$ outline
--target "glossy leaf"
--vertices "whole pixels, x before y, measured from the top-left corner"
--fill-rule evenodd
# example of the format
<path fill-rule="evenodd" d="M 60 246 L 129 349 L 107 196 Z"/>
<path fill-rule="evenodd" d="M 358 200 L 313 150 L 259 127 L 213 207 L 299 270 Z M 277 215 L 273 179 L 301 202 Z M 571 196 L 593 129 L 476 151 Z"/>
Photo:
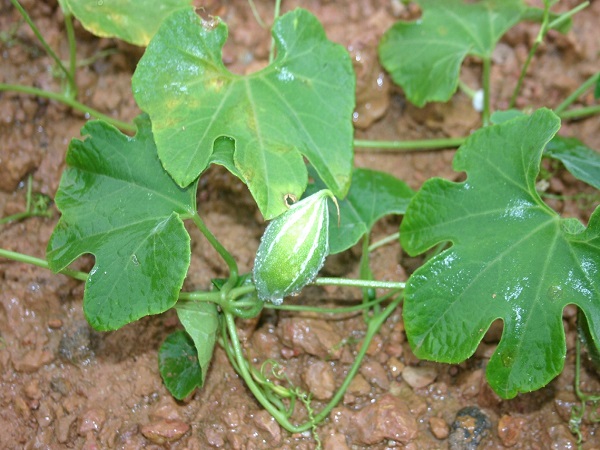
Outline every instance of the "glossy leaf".
<path fill-rule="evenodd" d="M 192 339 L 195 347 L 196 355 L 195 359 L 201 368 L 200 378 L 194 386 L 202 387 L 211 361 L 216 340 L 219 322 L 217 308 L 214 303 L 205 302 L 179 301 L 176 305 L 176 310 L 180 321 L 184 327 L 187 333 Z M 184 395 L 184 397 L 188 395 L 189 392 Z"/>
<path fill-rule="evenodd" d="M 160 157 L 165 168 L 181 186 L 186 186 L 198 177 L 211 161 L 216 141 L 226 136 L 235 142 L 233 161 L 219 160 L 247 184 L 265 218 L 271 219 L 288 209 L 285 200 L 287 193 L 299 198 L 306 188 L 307 176 L 303 155 L 313 164 L 330 189 L 339 197 L 343 197 L 349 188 L 352 165 L 352 114 L 354 107 L 354 74 L 349 56 L 343 47 L 328 41 L 318 20 L 306 11 L 299 9 L 280 17 L 272 28 L 278 55 L 270 66 L 246 77 L 230 73 L 223 64 L 221 51 L 227 36 L 227 26 L 221 22 L 205 23 L 191 10 L 177 12 L 167 19 L 150 44 L 133 77 L 134 96 L 141 108 L 150 114 Z"/>
<path fill-rule="evenodd" d="M 490 57 L 501 36 L 521 19 L 526 10 L 522 0 L 487 0 L 466 3 L 462 0 L 418 0 L 424 13 L 419 20 L 412 22 L 398 22 L 384 34 L 379 47 L 379 53 L 382 64 L 390 74 L 393 80 L 403 88 L 408 99 L 417 106 L 422 106 L 429 101 L 447 101 L 457 89 L 461 63 L 467 55 Z"/>
<path fill-rule="evenodd" d="M 404 307 L 405 328 L 414 353 L 420 358 L 457 363 L 471 356 L 494 319 L 500 319 L 505 323 L 502 338 L 487 366 L 487 377 L 494 390 L 504 398 L 540 388 L 562 371 L 566 354 L 565 335 L 562 320 L 563 308 L 568 304 L 578 305 L 585 315 L 597 345 L 600 340 L 600 292 L 598 281 L 600 258 L 600 209 L 594 211 L 587 229 L 576 219 L 562 219 L 541 200 L 534 188 L 543 150 L 560 126 L 559 118 L 549 110 L 539 110 L 530 116 L 518 118 L 479 130 L 469 138 L 456 154 L 454 168 L 467 174 L 466 182 L 455 183 L 440 179 L 432 179 L 426 182 L 410 203 L 401 226 L 401 244 L 410 255 L 418 254 L 440 243 L 450 241 L 452 246 L 428 261 L 413 274 L 408 282 Z"/>
<path fill-rule="evenodd" d="M 97 260 L 87 279 L 84 296 L 84 312 L 90 324 L 98 330 L 113 330 L 144 316 L 163 312 L 175 304 L 190 262 L 190 239 L 181 218 L 195 214 L 195 184 L 183 189 L 176 185 L 163 169 L 157 156 L 148 117 L 136 119 L 138 133 L 132 138 L 124 135 L 115 128 L 101 121 L 88 122 L 81 131 L 88 136 L 84 141 L 72 139 L 67 156 L 68 168 L 64 171 L 55 200 L 62 216 L 51 237 L 46 255 L 52 270 L 59 271 L 66 267 L 75 259 L 85 253 L 93 253 Z"/>
<path fill-rule="evenodd" d="M 331 254 L 339 253 L 353 246 L 364 236 L 370 232 L 374 224 L 384 216 L 392 214 L 404 214 L 414 191 L 402 181 L 386 173 L 368 169 L 359 168 L 354 170 L 352 177 L 352 183 L 347 196 L 342 200 L 338 200 L 340 214 L 338 219 L 338 212 L 336 208 L 329 208 L 329 242 Z M 309 195 L 324 188 L 324 183 L 315 176 L 305 195 Z"/>
<path fill-rule="evenodd" d="M 67 7 L 89 32 L 101 37 L 115 37 L 133 44 L 141 46 L 146 46 L 164 19 L 174 11 L 189 7 L 191 0 L 164 0 L 153 2 L 150 6 L 147 0 L 61 0 L 61 6 Z"/>
<path fill-rule="evenodd" d="M 600 190 L 600 154 L 594 150 L 586 146 L 577 139 L 557 136 L 551 140 L 546 148 L 544 155 L 561 161 L 567 170 L 577 178 Z"/>
<path fill-rule="evenodd" d="M 179 330 L 169 335 L 160 348 L 158 353 L 159 369 L 165 385 L 171 394 L 178 400 L 182 400 L 192 393 L 196 387 L 201 387 L 203 384 L 204 377 L 199 363 L 194 343 L 190 337 L 185 331 Z"/>

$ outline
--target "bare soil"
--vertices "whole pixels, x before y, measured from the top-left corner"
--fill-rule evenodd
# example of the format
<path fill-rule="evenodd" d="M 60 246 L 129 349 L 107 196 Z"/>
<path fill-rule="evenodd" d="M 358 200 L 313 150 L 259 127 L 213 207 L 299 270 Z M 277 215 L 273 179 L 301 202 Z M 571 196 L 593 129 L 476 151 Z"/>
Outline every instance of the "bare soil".
<path fill-rule="evenodd" d="M 181 403 L 174 400 L 162 384 L 157 365 L 157 349 L 165 337 L 180 326 L 173 312 L 144 319 L 111 333 L 97 333 L 88 326 L 82 312 L 83 284 L 26 264 L 0 260 L 0 448 L 35 448 L 311 449 L 316 447 L 311 434 L 290 435 L 262 410 L 231 367 L 223 351 L 217 348 L 205 387 Z M 385 323 L 344 400 L 317 431 L 327 449 L 367 448 L 460 449 L 468 448 L 565 449 L 577 447 L 568 425 L 570 409 L 576 402 L 573 387 L 574 376 L 575 308 L 567 307 L 564 313 L 568 352 L 563 373 L 542 390 L 505 401 L 496 396 L 485 381 L 485 367 L 501 336 L 501 323 L 494 325 L 473 357 L 460 365 L 446 365 L 416 360 L 406 340 L 400 309 Z M 393 87 L 376 60 L 376 42 L 395 20 L 416 18 L 419 12 L 394 0 L 283 1 L 284 12 L 301 5 L 318 16 L 331 39 L 349 48 L 358 73 L 357 139 L 417 139 L 464 136 L 481 125 L 467 95 L 459 93 L 449 102 L 418 109 L 407 102 L 399 88 Z M 280 362 L 292 382 L 313 394 L 316 411 L 331 395 L 346 373 L 366 329 L 360 316 L 338 318 L 266 313 L 259 321 L 239 322 L 249 360 L 258 365 L 269 357 Z M 25 203 L 25 179 L 32 173 L 34 191 L 53 197 L 59 182 L 69 141 L 78 135 L 87 118 L 60 103 L 4 91 L 0 95 L 0 218 L 23 210 Z M 555 106 L 587 77 L 600 70 L 600 2 L 596 1 L 575 17 L 573 29 L 566 36 L 553 32 L 542 46 L 525 81 L 518 107 Z M 131 121 L 139 112 L 131 95 L 130 78 L 142 50 L 113 40 L 95 38 L 75 23 L 80 61 L 111 48 L 115 52 L 78 69 L 79 100 L 118 119 Z M 241 271 L 250 271 L 264 224 L 244 186 L 223 170 L 212 167 L 200 182 L 199 208 L 208 225 L 239 261 Z M 0 0 L 0 82 L 22 84 L 60 92 L 62 81 L 54 65 L 9 0 Z M 230 70 L 243 74 L 267 63 L 269 34 L 258 25 L 245 0 L 207 1 L 204 13 L 218 15 L 229 25 L 230 37 L 223 55 Z M 430 176 L 459 179 L 451 167 L 454 150 L 405 153 L 358 151 L 355 165 L 388 171 L 417 189 Z M 494 108 L 505 108 L 524 60 L 539 30 L 536 24 L 519 24 L 504 37 L 496 52 L 492 74 Z M 41 258 L 59 214 L 54 208 L 52 218 L 33 218 L 0 226 L 0 246 Z M 587 192 L 585 200 L 547 200 L 560 212 L 586 221 L 598 198 L 597 192 L 558 168 L 547 192 L 567 196 Z M 65 59 L 68 53 L 62 14 L 55 0 L 21 1 L 51 46 Z M 190 229 L 194 243 L 192 263 L 185 289 L 209 288 L 211 278 L 226 274 L 216 254 L 195 230 Z M 377 250 L 372 264 L 377 279 L 405 280 L 420 261 L 407 257 L 396 243 Z M 600 149 L 600 117 L 565 123 L 560 133 L 580 139 L 593 148 Z M 358 292 L 338 289 L 308 288 L 298 302 L 327 304 L 358 297 Z M 324 274 L 357 276 L 359 248 L 329 259 Z M 581 427 L 585 449 L 600 449 L 600 427 L 586 418 Z M 481 69 L 476 59 L 467 59 L 461 78 L 476 89 Z M 585 391 L 600 391 L 600 378 L 588 364 L 584 364 L 582 386 Z M 374 240 L 396 231 L 400 219 L 386 218 L 373 230 Z M 272 14 L 272 2 L 256 2 L 260 14 L 268 23 Z M 74 264 L 81 269 L 90 269 L 94 259 L 88 255 Z M 568 0 L 558 6 L 565 11 L 579 2 Z M 580 105 L 593 104 L 591 94 L 581 100 Z"/>

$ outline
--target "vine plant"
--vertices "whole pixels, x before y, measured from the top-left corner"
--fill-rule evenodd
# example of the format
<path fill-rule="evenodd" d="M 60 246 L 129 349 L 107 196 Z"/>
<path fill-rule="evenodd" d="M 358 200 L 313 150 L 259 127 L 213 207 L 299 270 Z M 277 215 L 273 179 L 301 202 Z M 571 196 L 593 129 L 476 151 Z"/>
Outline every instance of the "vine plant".
<path fill-rule="evenodd" d="M 466 3 L 460 0 L 418 0 L 423 12 L 419 22 L 399 22 L 386 32 L 378 48 L 382 63 L 413 104 L 449 100 L 460 84 L 460 67 L 467 54 L 482 59 L 483 127 L 468 137 L 452 140 L 391 142 L 353 141 L 354 75 L 346 49 L 329 41 L 316 17 L 301 8 L 280 17 L 277 1 L 270 65 L 248 76 L 233 75 L 223 64 L 221 50 L 227 37 L 227 27 L 219 18 L 201 19 L 186 0 L 165 1 L 163 10 L 151 11 L 134 1 L 109 3 L 62 0 L 71 55 L 68 70 L 37 31 L 36 35 L 66 76 L 65 94 L 47 93 L 26 86 L 0 85 L 0 89 L 51 97 L 103 119 L 88 122 L 82 130 L 85 140 L 72 139 L 55 202 L 62 215 L 49 242 L 45 261 L 0 248 L 0 256 L 41 266 L 85 281 L 83 307 L 87 320 L 96 330 L 113 330 L 142 317 L 175 308 L 184 330 L 171 333 L 159 351 L 159 367 L 167 389 L 180 400 L 203 385 L 217 341 L 254 396 L 284 428 L 294 433 L 314 429 L 339 402 L 381 325 L 402 302 L 407 337 L 419 358 L 456 363 L 471 356 L 494 319 L 504 321 L 503 336 L 487 367 L 488 382 L 503 399 L 543 387 L 563 370 L 566 349 L 561 310 L 570 303 L 579 306 L 581 329 L 591 353 L 597 355 L 600 342 L 600 212 L 594 211 L 586 228 L 579 220 L 562 218 L 544 203 L 535 187 L 542 157 L 558 159 L 575 176 L 600 189 L 599 155 L 579 141 L 558 136 L 560 120 L 600 113 L 600 106 L 568 109 L 590 87 L 600 96 L 599 75 L 595 74 L 554 110 L 540 109 L 529 114 L 514 110 L 493 112 L 490 102 L 491 53 L 506 31 L 522 20 L 537 20 L 542 26 L 510 100 L 513 107 L 530 62 L 549 29 L 568 30 L 571 16 L 588 5 L 587 1 L 563 15 L 550 12 L 555 1 L 546 0 L 542 9 L 527 7 L 522 0 L 487 0 Z M 327 309 L 285 304 L 284 298 L 308 284 L 354 286 L 363 290 L 363 302 L 334 312 L 362 311 L 368 328 L 356 359 L 336 394 L 321 411 L 313 411 L 309 396 L 286 379 L 277 363 L 269 361 L 257 368 L 245 358 L 236 327 L 236 318 L 254 318 L 265 308 L 333 312 Z M 132 78 L 133 95 L 144 113 L 131 124 L 117 121 L 76 102 L 75 45 L 72 29 L 72 16 L 94 33 L 148 46 Z M 212 163 L 222 165 L 247 185 L 263 217 L 271 221 L 261 242 L 253 274 L 240 274 L 234 257 L 208 229 L 196 207 L 197 181 Z M 416 194 L 403 182 L 385 173 L 353 168 L 354 147 L 431 148 L 459 145 L 453 168 L 467 173 L 466 182 L 429 179 Z M 181 291 L 190 262 L 191 244 L 183 221 L 192 221 L 218 253 L 229 270 L 227 279 L 215 279 L 209 291 Z M 368 253 L 399 236 L 403 249 L 413 256 L 437 246 L 441 248 L 405 282 L 372 280 Z M 361 279 L 316 278 L 326 255 L 341 252 L 362 241 Z M 405 215 L 399 233 L 373 245 L 368 237 L 375 222 L 387 214 Z M 70 270 L 67 266 L 86 252 L 96 257 L 90 274 Z M 291 415 L 298 400 L 308 409 L 308 421 L 298 424 Z M 37 29 L 17 0 L 11 0 L 33 29 Z M 597 397 L 582 395 L 582 404 Z M 133 138 L 118 130 L 135 131 Z"/>

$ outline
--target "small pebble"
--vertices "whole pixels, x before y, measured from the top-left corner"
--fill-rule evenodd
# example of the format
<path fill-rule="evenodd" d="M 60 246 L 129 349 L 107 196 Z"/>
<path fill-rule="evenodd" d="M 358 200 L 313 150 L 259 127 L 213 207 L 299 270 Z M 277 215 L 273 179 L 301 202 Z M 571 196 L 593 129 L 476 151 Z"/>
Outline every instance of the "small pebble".
<path fill-rule="evenodd" d="M 370 360 L 366 362 L 362 365 L 360 369 L 360 373 L 364 376 L 367 381 L 373 385 L 378 387 L 384 390 L 389 390 L 390 384 L 389 379 L 388 381 L 387 373 L 383 366 L 379 362 Z"/>
<path fill-rule="evenodd" d="M 441 418 L 437 417 L 430 417 L 429 422 L 430 428 L 432 433 L 436 439 L 442 440 L 447 438 L 449 434 L 449 427 L 445 420 Z"/>
<path fill-rule="evenodd" d="M 99 408 L 94 408 L 86 410 L 80 418 L 80 422 L 77 430 L 79 435 L 83 436 L 87 435 L 89 431 L 100 431 L 106 419 L 106 414 L 104 410 Z"/>
<path fill-rule="evenodd" d="M 497 429 L 498 435 L 502 443 L 506 447 L 511 447 L 517 444 L 521 439 L 521 433 L 525 420 L 522 418 L 514 417 L 507 415 L 503 415 L 499 420 Z"/>
<path fill-rule="evenodd" d="M 307 386 L 309 391 L 316 400 L 327 400 L 332 397 L 336 387 L 335 384 L 335 376 L 331 365 L 325 361 L 315 360 L 305 368 L 302 377 L 304 382 Z"/>
<path fill-rule="evenodd" d="M 430 384 L 436 379 L 437 375 L 437 370 L 433 367 L 429 366 L 417 367 L 409 366 L 404 368 L 402 372 L 402 377 L 406 383 L 414 389 L 418 389 L 426 387 Z"/>

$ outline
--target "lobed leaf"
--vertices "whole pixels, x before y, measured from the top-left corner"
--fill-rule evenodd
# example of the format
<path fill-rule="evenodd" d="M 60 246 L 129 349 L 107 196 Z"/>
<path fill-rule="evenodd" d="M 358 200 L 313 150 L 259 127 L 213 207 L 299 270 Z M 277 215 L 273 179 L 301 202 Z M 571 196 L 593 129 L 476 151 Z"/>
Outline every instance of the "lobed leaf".
<path fill-rule="evenodd" d="M 163 20 L 174 11 L 189 7 L 191 0 L 162 0 L 149 5 L 147 0 L 98 0 L 94 1 L 84 0 L 60 0 L 61 6 L 68 9 L 81 23 L 87 30 L 97 36 L 104 37 L 116 37 L 120 39 L 139 46 L 146 46 L 159 27 Z"/>
<path fill-rule="evenodd" d="M 565 335 L 561 313 L 567 304 L 576 304 L 584 313 L 596 346 L 600 341 L 600 290 L 598 284 L 600 257 L 600 208 L 594 212 L 586 229 L 577 219 L 562 219 L 541 200 L 534 188 L 543 149 L 558 130 L 561 121 L 550 110 L 541 109 L 530 116 L 520 117 L 482 129 L 472 135 L 458 151 L 454 161 L 455 170 L 467 172 L 467 180 L 459 184 L 435 178 L 427 181 L 410 203 L 401 226 L 401 244 L 410 255 L 418 254 L 440 243 L 450 241 L 454 245 L 427 262 L 412 275 L 407 284 L 404 317 L 408 338 L 416 355 L 421 358 L 457 363 L 471 356 L 492 322 L 500 318 L 504 324 L 502 339 L 487 365 L 487 377 L 492 387 L 500 396 L 507 398 L 542 387 L 562 371 L 566 354 Z"/>
<path fill-rule="evenodd" d="M 398 22 L 384 34 L 379 46 L 379 53 L 382 64 L 390 74 L 393 80 L 403 88 L 408 99 L 417 106 L 422 106 L 429 101 L 447 101 L 457 89 L 460 69 L 462 62 L 467 55 L 489 58 L 501 36 L 510 28 L 521 20 L 523 14 L 528 11 L 521 0 L 485 0 L 468 3 L 462 0 L 417 0 L 423 11 L 421 19 L 413 22 Z"/>
<path fill-rule="evenodd" d="M 337 208 L 329 208 L 329 236 L 330 254 L 339 253 L 353 246 L 364 236 L 370 232 L 374 224 L 384 216 L 392 214 L 404 214 L 414 191 L 402 181 L 386 173 L 364 168 L 356 168 L 353 173 L 351 186 L 347 196 L 342 200 L 338 200 L 339 210 L 339 221 Z M 315 182 L 309 186 L 305 196 L 324 188 L 324 183 L 315 176 Z"/>
<path fill-rule="evenodd" d="M 182 400 L 192 393 L 196 387 L 201 387 L 203 383 L 204 377 L 197 358 L 196 346 L 190 337 L 183 329 L 170 334 L 163 343 L 158 351 L 159 369 L 165 385 L 171 394 L 178 400 Z"/>
<path fill-rule="evenodd" d="M 152 40 L 133 77 L 134 96 L 142 109 L 150 114 L 160 159 L 166 169 L 180 186 L 186 186 L 198 177 L 212 161 L 215 143 L 226 137 L 234 141 L 233 157 L 217 160 L 246 182 L 266 220 L 275 217 L 287 209 L 285 198 L 289 193 L 299 199 L 306 187 L 307 175 L 303 156 L 309 160 L 335 195 L 344 197 L 349 187 L 352 165 L 353 119 L 355 78 L 349 56 L 343 47 L 328 41 L 318 20 L 305 10 L 298 9 L 279 18 L 273 26 L 273 35 L 277 48 L 277 56 L 271 65 L 260 71 L 246 76 L 231 74 L 223 64 L 221 51 L 227 36 L 226 24 L 204 22 L 191 10 L 179 11 L 169 17 Z"/>
<path fill-rule="evenodd" d="M 51 270 L 60 271 L 84 253 L 93 253 L 97 260 L 86 281 L 83 309 L 89 323 L 98 330 L 113 330 L 144 316 L 163 312 L 175 304 L 190 262 L 190 239 L 180 216 L 188 217 L 196 213 L 195 195 L 196 186 L 192 185 L 184 189 L 177 186 L 163 169 L 157 156 L 148 118 L 143 116 L 136 119 L 138 133 L 132 138 L 124 135 L 112 126 L 100 121 L 87 122 L 81 133 L 90 136 L 83 141 L 72 139 L 66 158 L 68 167 L 63 173 L 55 201 L 62 215 L 48 243 L 47 256 Z"/>

